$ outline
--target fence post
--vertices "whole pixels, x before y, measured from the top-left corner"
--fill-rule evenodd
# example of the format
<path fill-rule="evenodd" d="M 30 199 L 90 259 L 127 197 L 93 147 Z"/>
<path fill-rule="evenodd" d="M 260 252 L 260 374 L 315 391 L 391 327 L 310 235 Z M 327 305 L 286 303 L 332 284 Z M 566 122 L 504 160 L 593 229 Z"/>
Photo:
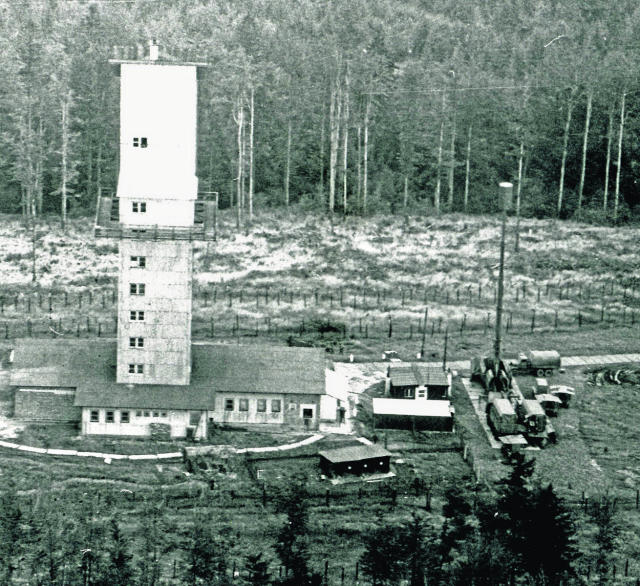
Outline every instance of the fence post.
<path fill-rule="evenodd" d="M 533 332 L 535 328 L 535 319 L 536 313 L 535 309 L 532 310 L 531 327 L 531 332 Z"/>
<path fill-rule="evenodd" d="M 359 575 L 359 561 L 356 561 L 355 570 L 355 580 L 358 581 Z"/>
<path fill-rule="evenodd" d="M 324 584 L 327 585 L 328 583 L 328 570 L 329 564 L 328 560 L 325 560 L 324 565 Z"/>
<path fill-rule="evenodd" d="M 210 321 L 210 337 L 213 338 L 214 336 L 214 321 L 213 316 Z"/>
<path fill-rule="evenodd" d="M 392 319 L 391 315 L 389 315 L 388 320 L 388 338 L 391 338 L 392 336 Z"/>
<path fill-rule="evenodd" d="M 555 310 L 554 315 L 554 329 L 557 330 L 558 326 L 558 312 L 559 311 Z"/>
<path fill-rule="evenodd" d="M 5 335 L 5 339 L 8 339 L 9 337 L 9 329 L 8 324 L 6 321 L 4 324 Z"/>

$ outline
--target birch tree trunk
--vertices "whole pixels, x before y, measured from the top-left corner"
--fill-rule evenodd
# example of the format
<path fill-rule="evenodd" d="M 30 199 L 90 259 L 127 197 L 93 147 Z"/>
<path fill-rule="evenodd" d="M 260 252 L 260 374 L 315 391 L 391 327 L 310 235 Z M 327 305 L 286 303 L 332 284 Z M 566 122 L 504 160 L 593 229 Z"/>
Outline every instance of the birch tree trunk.
<path fill-rule="evenodd" d="M 603 209 L 606 210 L 608 203 L 609 179 L 610 171 L 612 138 L 614 117 L 614 108 L 612 104 L 609 109 L 609 115 L 607 137 L 606 163 L 605 168 L 605 177 L 603 197 Z"/>
<path fill-rule="evenodd" d="M 366 214 L 367 210 L 368 182 L 368 145 L 369 123 L 371 104 L 371 95 L 369 94 L 365 112 L 363 146 L 363 188 L 362 203 L 363 213 Z"/>
<path fill-rule="evenodd" d="M 454 84 L 454 94 L 453 105 L 452 122 L 450 148 L 450 167 L 448 171 L 448 191 L 447 208 L 450 213 L 453 209 L 454 189 L 455 155 L 456 127 L 457 110 L 455 88 Z"/>
<path fill-rule="evenodd" d="M 566 168 L 566 161 L 568 153 L 568 140 L 573 107 L 573 98 L 575 90 L 572 88 L 568 101 L 563 141 L 563 145 L 560 174 L 558 198 L 557 203 L 557 215 L 559 216 L 561 212 L 563 202 L 564 190 L 564 184 Z"/>
<path fill-rule="evenodd" d="M 249 218 L 249 222 L 252 222 L 253 218 L 253 207 L 254 185 L 254 89 L 252 85 L 250 92 L 250 120 L 249 143 L 249 191 L 248 198 Z"/>
<path fill-rule="evenodd" d="M 284 182 L 285 200 L 285 205 L 289 208 L 290 200 L 290 195 L 289 191 L 290 183 L 290 170 L 291 152 L 292 130 L 292 122 L 289 118 L 287 128 L 287 146 L 286 151 L 285 174 Z"/>
<path fill-rule="evenodd" d="M 468 129 L 467 144 L 467 151 L 465 171 L 465 180 L 464 199 L 463 208 L 465 213 L 467 213 L 468 207 L 469 186 L 470 180 L 470 164 L 471 146 L 472 128 L 472 124 L 470 124 Z"/>
<path fill-rule="evenodd" d="M 344 105 L 344 116 L 343 139 L 343 167 L 342 171 L 343 181 L 343 212 L 346 216 L 347 210 L 347 198 L 348 182 L 347 178 L 348 162 L 348 146 L 349 124 L 349 74 L 347 69 L 347 72 L 345 82 Z"/>
<path fill-rule="evenodd" d="M 443 153 L 444 123 L 444 116 L 446 101 L 446 95 L 443 91 L 442 99 L 441 120 L 439 137 L 437 161 L 436 176 L 436 185 L 434 195 L 434 207 L 438 216 L 440 213 L 440 201 L 441 179 L 441 169 Z"/>
<path fill-rule="evenodd" d="M 330 167 L 329 202 L 329 211 L 333 214 L 335 206 L 336 176 L 337 174 L 337 164 L 340 126 L 341 108 L 341 88 L 337 79 L 335 85 L 332 89 L 330 109 Z"/>
<path fill-rule="evenodd" d="M 61 206 L 61 227 L 65 231 L 67 220 L 67 163 L 69 136 L 68 113 L 69 107 L 68 96 L 62 99 L 61 110 L 62 117 L 61 122 Z"/>
<path fill-rule="evenodd" d="M 44 179 L 43 175 L 44 159 L 44 125 L 42 116 L 40 116 L 38 126 L 37 154 L 35 172 L 35 184 L 34 182 L 35 189 L 37 212 L 40 216 L 42 214 L 43 204 L 43 185 Z"/>
<path fill-rule="evenodd" d="M 523 177 L 524 146 L 524 144 L 521 140 L 518 161 L 518 178 L 516 194 L 516 220 L 515 243 L 515 252 L 519 252 L 519 243 L 520 221 L 521 197 Z"/>
<path fill-rule="evenodd" d="M 361 126 L 362 125 L 358 124 L 357 129 L 357 163 L 356 167 L 357 171 L 356 201 L 361 205 L 362 188 L 362 157 L 361 130 Z"/>
<path fill-rule="evenodd" d="M 582 205 L 584 184 L 585 180 L 589 130 L 592 109 L 593 91 L 589 89 L 587 96 L 587 105 L 586 112 L 582 154 L 581 170 L 578 193 L 578 210 L 580 210 Z"/>
<path fill-rule="evenodd" d="M 404 186 L 403 207 L 405 211 L 408 205 L 408 175 L 405 174 L 404 179 Z"/>
<path fill-rule="evenodd" d="M 616 179 L 614 201 L 614 211 L 613 215 L 614 221 L 617 220 L 619 201 L 621 170 L 621 164 L 622 146 L 624 127 L 625 110 L 626 94 L 626 90 L 623 90 L 621 99 L 620 118 L 620 122 L 618 142 L 617 167 L 616 174 Z"/>
<path fill-rule="evenodd" d="M 349 73 L 347 70 L 347 77 L 345 81 L 344 104 L 344 128 L 342 132 L 342 210 L 345 215 L 347 212 L 347 169 L 349 149 Z"/>
<path fill-rule="evenodd" d="M 324 206 L 324 172 L 325 140 L 326 111 L 324 101 L 322 104 L 322 120 L 321 124 L 320 147 L 319 157 L 320 159 L 319 190 L 319 197 L 322 208 Z"/>
<path fill-rule="evenodd" d="M 240 230 L 241 220 L 241 208 L 243 165 L 243 155 L 242 132 L 244 121 L 244 110 L 241 98 L 238 98 L 237 105 L 237 115 L 235 119 L 237 126 L 237 157 L 236 194 L 236 209 L 237 213 L 236 218 L 236 228 Z"/>

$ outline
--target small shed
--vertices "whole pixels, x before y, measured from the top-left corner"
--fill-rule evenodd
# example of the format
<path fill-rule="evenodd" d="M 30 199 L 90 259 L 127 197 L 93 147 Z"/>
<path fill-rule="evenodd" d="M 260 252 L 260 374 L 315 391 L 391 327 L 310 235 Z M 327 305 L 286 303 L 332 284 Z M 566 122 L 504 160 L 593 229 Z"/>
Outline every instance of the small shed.
<path fill-rule="evenodd" d="M 319 452 L 320 460 L 320 466 L 324 474 L 328 476 L 351 474 L 355 475 L 368 474 L 385 474 L 390 472 L 390 458 L 391 454 L 381 446 L 375 444 L 371 445 L 363 445 L 343 447 Z"/>
<path fill-rule="evenodd" d="M 389 365 L 387 374 L 389 381 L 389 395 L 394 398 L 405 398 L 444 399 L 450 396 L 451 374 L 439 368 L 414 363 L 409 365 Z"/>
<path fill-rule="evenodd" d="M 455 409 L 448 400 L 407 401 L 403 399 L 385 398 L 374 398 L 372 402 L 373 406 L 374 428 L 388 428 L 418 430 L 445 431 L 452 431 L 453 427 Z"/>

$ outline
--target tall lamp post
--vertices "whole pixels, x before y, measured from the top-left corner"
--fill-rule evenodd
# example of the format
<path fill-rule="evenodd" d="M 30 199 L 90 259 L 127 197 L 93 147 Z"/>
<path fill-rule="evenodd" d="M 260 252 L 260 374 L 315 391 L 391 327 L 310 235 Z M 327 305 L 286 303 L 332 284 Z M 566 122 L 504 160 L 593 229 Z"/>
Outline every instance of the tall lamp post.
<path fill-rule="evenodd" d="M 502 320 L 504 285 L 504 267 L 505 245 L 506 219 L 507 210 L 511 208 L 513 189 L 512 183 L 508 182 L 500 182 L 499 187 L 500 201 L 502 208 L 501 237 L 500 242 L 500 253 L 498 283 L 496 311 L 494 352 L 495 364 L 495 371 L 496 381 L 499 378 L 501 346 Z"/>

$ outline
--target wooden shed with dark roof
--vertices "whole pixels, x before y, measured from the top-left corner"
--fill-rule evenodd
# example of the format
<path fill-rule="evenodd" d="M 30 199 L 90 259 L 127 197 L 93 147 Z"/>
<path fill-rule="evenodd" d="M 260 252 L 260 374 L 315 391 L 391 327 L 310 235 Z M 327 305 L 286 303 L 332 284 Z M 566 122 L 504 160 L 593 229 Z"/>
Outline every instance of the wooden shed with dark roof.
<path fill-rule="evenodd" d="M 320 415 L 320 399 L 326 392 L 325 374 L 326 360 L 320 349 L 303 348 L 194 344 L 192 348 L 192 372 L 190 385 L 121 384 L 116 382 L 116 343 L 112 340 L 39 340 L 37 347 L 31 340 L 18 340 L 14 348 L 11 383 L 16 389 L 17 416 L 27 419 L 39 419 L 51 409 L 51 400 L 74 410 L 65 420 L 81 420 L 83 434 L 149 436 L 151 423 L 166 426 L 172 437 L 196 436 L 205 437 L 211 424 L 238 426 L 268 425 L 298 429 L 317 429 Z"/>
<path fill-rule="evenodd" d="M 440 368 L 418 363 L 399 365 L 389 365 L 387 373 L 389 384 L 389 397 L 411 399 L 417 398 L 434 399 L 446 399 L 450 394 L 451 378 L 450 374 Z"/>
<path fill-rule="evenodd" d="M 390 452 L 376 444 L 368 445 L 362 444 L 360 445 L 348 446 L 319 452 L 320 460 L 320 466 L 324 474 L 328 476 L 351 474 L 355 475 L 368 474 L 387 474 L 390 470 Z"/>

